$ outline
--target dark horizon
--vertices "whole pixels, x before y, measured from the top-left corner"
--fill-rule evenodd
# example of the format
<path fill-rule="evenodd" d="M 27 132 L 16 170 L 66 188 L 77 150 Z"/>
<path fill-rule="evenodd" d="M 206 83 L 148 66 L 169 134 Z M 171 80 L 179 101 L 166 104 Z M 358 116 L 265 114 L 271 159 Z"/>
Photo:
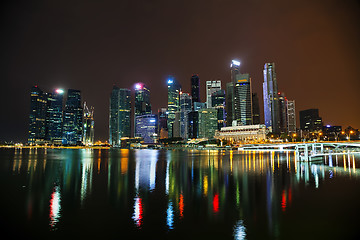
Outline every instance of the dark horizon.
<path fill-rule="evenodd" d="M 49 2 L 2 2 L 1 74 L 2 80 L 1 108 L 4 114 L 0 121 L 0 140 L 27 141 L 31 86 L 38 85 L 43 91 L 50 92 L 56 88 L 82 90 L 82 100 L 94 107 L 95 123 L 95 140 L 108 140 L 109 98 L 113 84 L 133 91 L 135 82 L 144 82 L 150 89 L 153 114 L 158 108 L 167 106 L 167 76 L 172 75 L 181 83 L 184 92 L 190 93 L 190 80 L 193 73 L 200 76 L 200 97 L 204 102 L 206 81 L 220 79 L 224 90 L 226 82 L 230 82 L 230 61 L 237 58 L 241 63 L 240 69 L 242 73 L 249 73 L 252 80 L 252 90 L 258 94 L 263 123 L 262 71 L 265 62 L 275 62 L 278 86 L 288 99 L 296 101 L 297 125 L 299 127 L 299 111 L 316 107 L 325 124 L 347 126 L 360 128 L 360 116 L 358 95 L 360 70 L 360 28 L 359 1 L 304 1 L 295 4 L 280 0 L 270 3 L 266 1 L 201 1 L 181 1 L 177 2 L 159 1 L 155 3 L 124 1 L 108 1 L 100 3 L 88 1 L 68 2 L 57 1 Z"/>

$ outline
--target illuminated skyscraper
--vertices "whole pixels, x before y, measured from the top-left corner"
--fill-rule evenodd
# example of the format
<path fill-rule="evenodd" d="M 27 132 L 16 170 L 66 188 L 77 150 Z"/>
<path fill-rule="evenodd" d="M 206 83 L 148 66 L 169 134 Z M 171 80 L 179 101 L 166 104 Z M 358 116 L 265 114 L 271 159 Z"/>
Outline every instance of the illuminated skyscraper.
<path fill-rule="evenodd" d="M 135 137 L 139 137 L 143 138 L 144 143 L 154 143 L 157 138 L 157 116 L 154 114 L 146 114 L 148 115 L 144 115 L 136 116 L 135 122 L 136 128 L 136 130 Z"/>
<path fill-rule="evenodd" d="M 207 108 L 213 107 L 212 106 L 211 97 L 212 93 L 216 92 L 217 91 L 221 90 L 221 82 L 220 80 L 216 80 L 214 81 L 206 81 L 206 88 L 207 100 L 206 98 Z"/>
<path fill-rule="evenodd" d="M 43 144 L 45 140 L 46 132 L 46 125 L 47 103 L 47 95 L 41 89 L 34 85 L 31 90 L 31 96 L 29 122 L 29 127 L 28 144 Z"/>
<path fill-rule="evenodd" d="M 78 145 L 82 143 L 83 119 L 83 112 L 81 100 L 81 94 L 80 90 L 68 89 L 67 96 L 67 100 L 65 106 L 63 121 L 63 137 L 62 142 L 66 145 Z"/>
<path fill-rule="evenodd" d="M 284 93 L 282 92 L 278 92 L 279 105 L 280 123 L 280 132 L 283 133 L 287 133 L 288 118 L 287 107 L 287 98 L 286 98 Z"/>
<path fill-rule="evenodd" d="M 111 94 L 110 101 L 110 105 L 109 128 L 109 142 L 111 146 L 121 146 L 121 138 L 126 137 L 130 137 L 131 135 L 131 91 L 128 89 L 119 88 L 116 86 L 114 86 Z"/>
<path fill-rule="evenodd" d="M 243 74 L 237 73 L 239 74 L 235 74 L 234 78 L 233 87 L 234 85 L 233 92 L 234 96 L 233 97 L 233 121 L 237 121 L 237 125 L 252 125 L 252 100 L 251 79 L 248 73 Z"/>
<path fill-rule="evenodd" d="M 93 145 L 94 141 L 94 108 L 90 106 L 90 110 L 87 106 L 85 102 L 84 104 L 84 108 L 83 123 L 83 140 L 82 140 L 84 145 L 89 146 Z"/>
<path fill-rule="evenodd" d="M 199 112 L 199 138 L 206 138 L 210 139 L 214 137 L 215 133 L 215 132 L 218 128 L 218 124 L 217 111 L 215 108 L 204 108 L 206 109 L 201 109 Z"/>
<path fill-rule="evenodd" d="M 145 84 L 141 83 L 136 83 L 135 88 L 135 117 L 138 116 L 147 114 L 151 114 L 152 110 L 151 112 L 150 94 L 150 91 L 148 87 Z"/>
<path fill-rule="evenodd" d="M 188 137 L 188 114 L 192 109 L 192 97 L 187 93 L 182 93 L 180 96 L 180 137 L 184 139 L 187 139 Z"/>
<path fill-rule="evenodd" d="M 167 109 L 165 108 L 162 108 L 158 109 L 158 135 L 160 139 L 168 138 L 167 120 Z"/>
<path fill-rule="evenodd" d="M 191 93 L 192 101 L 195 102 L 200 102 L 200 80 L 198 75 L 194 74 L 191 78 Z"/>
<path fill-rule="evenodd" d="M 276 77 L 275 67 L 275 63 L 265 63 L 263 72 L 264 76 L 263 90 L 264 106 L 264 113 L 265 125 L 272 128 L 272 132 L 276 133 L 280 133 L 280 115 L 279 108 L 278 89 Z"/>
<path fill-rule="evenodd" d="M 53 93 L 49 93 L 47 99 L 48 105 L 47 103 L 47 108 L 46 131 L 46 138 L 49 142 L 50 143 L 59 145 L 62 144 L 63 131 L 63 95 L 64 91 L 61 89 L 56 89 Z"/>
<path fill-rule="evenodd" d="M 212 107 L 214 107 L 217 111 L 218 126 L 218 130 L 219 130 L 223 127 L 225 127 L 225 117 L 226 119 L 225 110 L 225 92 L 224 90 L 220 90 L 215 92 L 212 94 Z"/>
<path fill-rule="evenodd" d="M 167 81 L 168 89 L 168 122 L 167 120 L 168 128 L 168 135 L 169 137 L 173 137 L 173 124 L 175 120 L 175 112 L 176 112 L 180 110 L 180 96 L 181 86 L 173 76 L 169 76 Z"/>
<path fill-rule="evenodd" d="M 287 126 L 288 130 L 288 134 L 291 135 L 296 133 L 296 119 L 295 104 L 295 100 L 288 100 L 287 103 L 287 117 L 288 121 Z"/>

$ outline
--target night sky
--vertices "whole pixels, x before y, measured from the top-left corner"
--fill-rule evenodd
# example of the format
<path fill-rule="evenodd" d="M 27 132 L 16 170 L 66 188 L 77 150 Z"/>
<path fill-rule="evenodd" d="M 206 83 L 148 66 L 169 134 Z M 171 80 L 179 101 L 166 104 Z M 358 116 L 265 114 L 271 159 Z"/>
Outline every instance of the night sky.
<path fill-rule="evenodd" d="M 108 140 L 109 97 L 113 84 L 123 88 L 133 88 L 134 83 L 142 82 L 150 87 L 153 112 L 167 105 L 166 77 L 173 74 L 182 85 L 184 92 L 190 92 L 190 79 L 192 74 L 199 73 L 201 84 L 201 99 L 205 101 L 205 81 L 221 79 L 223 86 L 230 81 L 230 63 L 232 59 L 241 60 L 241 73 L 250 73 L 253 91 L 259 94 L 260 108 L 263 109 L 262 89 L 263 67 L 266 62 L 275 62 L 279 90 L 285 92 L 288 99 L 296 99 L 296 112 L 310 108 L 318 108 L 324 124 L 360 127 L 360 1 L 326 0 L 279 1 L 253 0 L 244 1 L 226 0 L 186 0 L 73 1 L 54 0 L 50 1 L 10 1 L 1 3 L 1 50 L 0 59 L 1 95 L 0 140 L 26 141 L 30 106 L 30 87 L 37 84 L 42 90 L 50 92 L 55 88 L 71 88 L 82 90 L 83 100 L 95 108 L 95 140 Z"/>

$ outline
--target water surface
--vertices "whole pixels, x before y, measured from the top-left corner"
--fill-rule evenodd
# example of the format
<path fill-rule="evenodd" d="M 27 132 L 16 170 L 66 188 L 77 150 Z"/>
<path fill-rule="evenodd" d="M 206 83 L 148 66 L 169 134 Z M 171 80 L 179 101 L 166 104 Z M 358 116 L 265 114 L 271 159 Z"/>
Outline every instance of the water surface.
<path fill-rule="evenodd" d="M 359 219 L 360 207 L 360 156 L 356 154 L 346 154 L 327 157 L 322 161 L 309 163 L 296 161 L 294 152 L 264 152 L 173 150 L 122 150 L 118 149 L 104 150 L 74 149 L 0 149 L 0 186 L 1 192 L 0 223 L 2 232 L 15 239 L 20 237 L 29 239 L 50 238 L 66 238 L 137 239 L 141 238 L 156 239 L 356 239 L 360 237 Z"/>

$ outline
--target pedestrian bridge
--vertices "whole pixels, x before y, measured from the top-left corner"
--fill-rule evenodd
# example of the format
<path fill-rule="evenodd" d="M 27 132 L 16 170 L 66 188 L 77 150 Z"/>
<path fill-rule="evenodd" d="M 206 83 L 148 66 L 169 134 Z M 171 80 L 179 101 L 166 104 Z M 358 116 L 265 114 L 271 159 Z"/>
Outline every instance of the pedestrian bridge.
<path fill-rule="evenodd" d="M 346 152 L 360 153 L 360 141 L 353 142 L 312 142 L 290 143 L 285 143 L 263 144 L 247 144 L 239 147 L 239 150 L 248 151 L 294 151 L 298 154 L 295 155 L 300 159 L 298 160 L 306 161 L 321 160 L 324 156 L 328 155 L 332 155 L 343 154 Z"/>

